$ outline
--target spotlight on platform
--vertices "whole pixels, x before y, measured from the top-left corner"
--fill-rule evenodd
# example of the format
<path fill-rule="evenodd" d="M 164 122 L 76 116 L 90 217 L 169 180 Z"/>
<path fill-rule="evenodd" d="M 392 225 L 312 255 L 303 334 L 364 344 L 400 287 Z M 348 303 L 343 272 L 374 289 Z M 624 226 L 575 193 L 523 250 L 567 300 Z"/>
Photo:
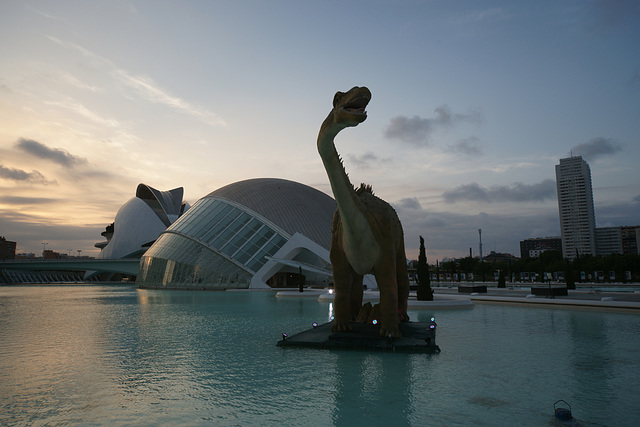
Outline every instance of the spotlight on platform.
<path fill-rule="evenodd" d="M 437 325 L 435 321 L 435 317 L 431 317 L 431 320 L 429 326 L 430 329 L 435 329 Z"/>
<path fill-rule="evenodd" d="M 318 323 L 317 322 L 313 322 L 312 325 L 314 329 L 318 327 Z"/>
<path fill-rule="evenodd" d="M 287 339 L 286 338 L 289 336 L 285 333 L 282 333 L 282 339 L 283 341 Z"/>

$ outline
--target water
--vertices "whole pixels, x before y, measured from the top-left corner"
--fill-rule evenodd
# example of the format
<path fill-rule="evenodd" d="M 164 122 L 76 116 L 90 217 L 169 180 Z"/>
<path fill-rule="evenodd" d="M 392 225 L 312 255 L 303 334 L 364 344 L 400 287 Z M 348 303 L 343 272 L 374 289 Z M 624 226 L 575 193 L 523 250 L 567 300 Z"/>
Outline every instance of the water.
<path fill-rule="evenodd" d="M 283 331 L 291 334 L 328 320 L 330 305 L 311 299 L 278 299 L 271 293 L 251 293 L 139 290 L 129 286 L 32 286 L 0 288 L 0 425 L 293 425 L 432 425 L 436 426 L 497 425 L 541 426 L 553 424 L 553 402 L 566 399 L 583 425 L 635 426 L 640 424 L 640 315 L 632 313 L 478 304 L 469 309 L 409 312 L 413 320 L 426 321 L 434 314 L 438 324 L 439 354 L 423 355 L 281 348 L 275 346 Z"/>

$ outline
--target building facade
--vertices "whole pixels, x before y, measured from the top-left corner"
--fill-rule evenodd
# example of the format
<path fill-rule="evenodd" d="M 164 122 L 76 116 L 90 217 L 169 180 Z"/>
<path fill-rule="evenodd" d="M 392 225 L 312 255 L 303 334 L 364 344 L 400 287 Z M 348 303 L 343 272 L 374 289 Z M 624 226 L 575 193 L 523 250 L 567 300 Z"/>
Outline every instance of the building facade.
<path fill-rule="evenodd" d="M 142 288 L 207 289 L 266 288 L 280 282 L 279 278 L 302 271 L 307 282 L 329 281 L 331 274 L 329 255 L 332 217 L 336 207 L 335 202 L 331 197 L 315 189 L 292 181 L 266 178 L 241 181 L 225 186 L 200 199 L 182 216 L 161 234 L 157 240 L 142 257 L 136 283 Z"/>
<path fill-rule="evenodd" d="M 577 255 L 597 255 L 596 247 L 595 218 L 593 197 L 591 175 L 589 165 L 579 156 L 560 159 L 560 163 L 555 167 L 562 246 L 563 257 L 573 260 Z"/>
<path fill-rule="evenodd" d="M 640 255 L 640 247 L 638 244 L 640 241 L 640 226 L 621 226 L 622 254 L 631 254 Z"/>
<path fill-rule="evenodd" d="M 561 237 L 530 238 L 520 242 L 520 256 L 522 259 L 527 258 L 536 258 L 543 252 L 549 250 L 556 250 L 562 252 L 562 242 Z"/>
<path fill-rule="evenodd" d="M 159 235 L 188 209 L 189 205 L 183 201 L 183 187 L 165 191 L 161 191 L 142 183 L 137 186 L 135 197 L 129 200 L 118 210 L 114 222 L 108 226 L 102 234 L 107 240 L 94 244 L 102 250 L 96 258 L 102 259 L 139 258 L 148 248 Z"/>
<path fill-rule="evenodd" d="M 0 236 L 0 260 L 14 260 L 16 253 L 16 242 L 12 241 L 8 241 L 4 236 Z"/>
<path fill-rule="evenodd" d="M 623 254 L 622 234 L 621 233 L 622 227 L 600 227 L 596 229 L 596 241 L 597 255 L 604 256 L 615 254 Z"/>

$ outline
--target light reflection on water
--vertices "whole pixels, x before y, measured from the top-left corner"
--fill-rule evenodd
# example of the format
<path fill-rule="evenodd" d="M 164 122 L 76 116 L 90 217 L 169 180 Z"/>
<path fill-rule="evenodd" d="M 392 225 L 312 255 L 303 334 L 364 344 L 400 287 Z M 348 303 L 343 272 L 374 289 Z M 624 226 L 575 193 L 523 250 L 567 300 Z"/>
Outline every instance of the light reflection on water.
<path fill-rule="evenodd" d="M 494 305 L 476 305 L 473 309 L 409 312 L 413 320 L 427 322 L 433 313 L 437 317 L 439 354 L 419 355 L 276 348 L 282 332 L 295 333 L 330 318 L 330 305 L 308 298 L 279 300 L 272 293 L 204 292 L 139 290 L 128 286 L 0 287 L 0 425 L 75 424 L 302 425 L 552 425 L 553 402 L 561 398 L 571 403 L 574 415 L 586 425 L 639 425 L 640 421 L 638 373 L 640 369 L 640 316 L 636 314 Z"/>

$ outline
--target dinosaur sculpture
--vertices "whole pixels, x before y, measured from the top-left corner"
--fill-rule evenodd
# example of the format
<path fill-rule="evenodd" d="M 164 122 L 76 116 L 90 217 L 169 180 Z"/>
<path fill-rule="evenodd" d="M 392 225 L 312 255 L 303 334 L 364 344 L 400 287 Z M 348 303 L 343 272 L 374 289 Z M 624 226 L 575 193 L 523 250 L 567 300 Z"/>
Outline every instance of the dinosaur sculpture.
<path fill-rule="evenodd" d="M 321 126 L 318 137 L 317 146 L 330 182 L 337 206 L 332 225 L 332 238 L 330 252 L 335 290 L 333 332 L 351 330 L 350 322 L 355 320 L 362 308 L 363 286 L 363 275 L 371 273 L 375 276 L 380 292 L 379 320 L 381 336 L 401 337 L 398 327 L 400 321 L 408 321 L 407 306 L 409 287 L 402 226 L 395 211 L 390 205 L 374 195 L 370 186 L 363 184 L 356 190 L 351 183 L 334 146 L 334 139 L 342 129 L 356 126 L 366 120 L 367 115 L 365 109 L 371 98 L 371 92 L 365 87 L 355 87 L 345 93 L 337 92 L 333 101 L 333 108 Z"/>

